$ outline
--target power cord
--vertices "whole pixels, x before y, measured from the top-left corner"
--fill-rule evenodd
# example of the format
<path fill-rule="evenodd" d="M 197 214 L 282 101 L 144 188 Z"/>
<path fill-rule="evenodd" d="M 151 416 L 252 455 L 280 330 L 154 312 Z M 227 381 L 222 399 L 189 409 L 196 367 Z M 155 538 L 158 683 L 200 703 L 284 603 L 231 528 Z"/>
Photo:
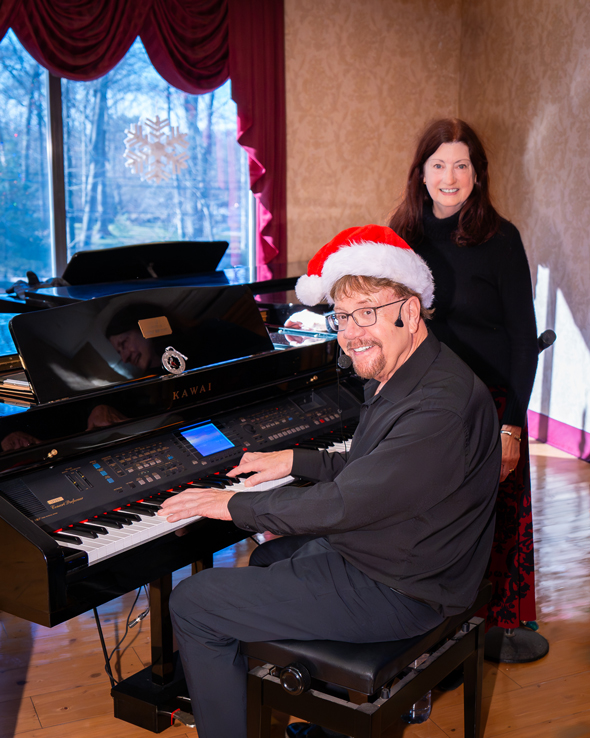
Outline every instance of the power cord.
<path fill-rule="evenodd" d="M 103 632 L 97 608 L 93 608 L 94 615 L 98 631 L 105 662 L 105 671 L 109 678 L 113 688 L 119 683 L 115 678 L 112 672 L 111 661 L 114 654 L 119 648 L 129 633 L 129 630 L 145 619 L 149 613 L 149 607 L 132 620 L 130 620 L 142 590 L 143 588 L 149 601 L 149 592 L 147 586 L 144 585 L 138 589 L 134 600 L 132 604 L 126 620 L 126 624 L 124 633 L 115 646 L 109 655 L 107 650 Z"/>

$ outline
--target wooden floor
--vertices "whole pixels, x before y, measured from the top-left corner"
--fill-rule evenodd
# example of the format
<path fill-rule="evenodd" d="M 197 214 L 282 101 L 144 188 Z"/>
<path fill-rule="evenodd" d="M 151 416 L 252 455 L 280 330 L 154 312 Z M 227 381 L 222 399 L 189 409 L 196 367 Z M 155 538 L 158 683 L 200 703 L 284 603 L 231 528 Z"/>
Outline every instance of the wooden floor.
<path fill-rule="evenodd" d="M 533 443 L 532 452 L 538 619 L 543 633 L 550 641 L 550 654 L 542 660 L 533 664 L 486 666 L 484 687 L 485 737 L 502 736 L 514 738 L 590 738 L 590 465 L 546 446 Z M 0 612 L 0 738 L 147 738 L 148 732 L 114 719 L 109 687 L 93 617 L 90 613 L 50 630 Z M 420 726 L 408 726 L 403 738 L 460 738 L 462 734 L 462 688 L 450 693 L 435 693 L 431 719 Z M 131 632 L 115 665 L 118 677 L 126 677 L 149 663 L 149 618 Z M 133 598 L 129 595 L 100 608 L 108 646 L 114 645 L 121 633 Z M 217 556 L 215 566 L 234 566 L 246 561 L 251 543 L 242 543 Z M 164 732 L 166 736 L 196 738 L 196 732 L 177 725 Z M 277 715 L 273 738 L 282 738 L 288 716 Z M 146 607 L 143 595 L 136 608 L 137 614 Z"/>

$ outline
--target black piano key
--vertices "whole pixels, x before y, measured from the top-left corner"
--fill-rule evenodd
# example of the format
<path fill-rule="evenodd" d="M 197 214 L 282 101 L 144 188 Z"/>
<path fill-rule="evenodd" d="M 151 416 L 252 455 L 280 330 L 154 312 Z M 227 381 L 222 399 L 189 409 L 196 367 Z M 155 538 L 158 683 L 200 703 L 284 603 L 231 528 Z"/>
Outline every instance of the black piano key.
<path fill-rule="evenodd" d="M 121 521 L 112 519 L 103 514 L 104 515 L 96 516 L 90 520 L 90 522 L 99 524 L 108 528 L 121 529 L 125 526 Z"/>
<path fill-rule="evenodd" d="M 155 500 L 151 500 L 148 498 L 130 504 L 140 504 L 156 512 L 160 510 L 161 506 L 161 502 Z"/>
<path fill-rule="evenodd" d="M 231 478 L 221 474 L 220 475 L 216 475 L 210 478 L 214 480 L 215 481 L 217 481 L 224 485 L 230 485 L 236 483 L 234 482 L 236 481 Z"/>
<path fill-rule="evenodd" d="M 80 537 L 65 534 L 61 532 L 56 532 L 48 534 L 57 541 L 61 541 L 74 544 L 81 545 L 82 541 Z"/>
<path fill-rule="evenodd" d="M 123 511 L 129 510 L 143 515 L 152 517 L 156 515 L 156 513 L 159 508 L 155 506 L 142 503 L 130 503 L 124 507 Z"/>
<path fill-rule="evenodd" d="M 199 482 L 215 483 L 223 485 L 224 483 L 224 479 L 221 475 L 217 474 L 211 474 L 199 478 Z"/>
<path fill-rule="evenodd" d="M 96 539 L 100 536 L 94 529 L 93 531 L 94 526 L 90 526 L 83 524 L 74 524 L 70 526 L 65 530 L 74 531 L 83 537 Z"/>
<path fill-rule="evenodd" d="M 141 517 L 135 513 L 129 511 L 127 512 L 123 512 L 120 510 L 115 510 L 108 513 L 107 512 L 107 516 L 114 519 L 119 520 L 125 525 L 130 525 L 135 522 L 141 522 Z"/>
<path fill-rule="evenodd" d="M 205 488 L 209 488 L 224 489 L 225 485 L 220 482 L 214 480 L 200 479 L 202 480 L 197 480 L 187 483 L 187 487 Z"/>
<path fill-rule="evenodd" d="M 146 499 L 149 501 L 153 500 L 159 502 L 176 496 L 176 493 L 167 491 L 163 491 L 155 494 Z"/>
<path fill-rule="evenodd" d="M 100 535 L 109 535 L 109 531 L 105 526 L 94 524 L 96 523 L 88 521 L 84 521 L 78 524 L 80 525 L 84 525 L 90 528 Z"/>

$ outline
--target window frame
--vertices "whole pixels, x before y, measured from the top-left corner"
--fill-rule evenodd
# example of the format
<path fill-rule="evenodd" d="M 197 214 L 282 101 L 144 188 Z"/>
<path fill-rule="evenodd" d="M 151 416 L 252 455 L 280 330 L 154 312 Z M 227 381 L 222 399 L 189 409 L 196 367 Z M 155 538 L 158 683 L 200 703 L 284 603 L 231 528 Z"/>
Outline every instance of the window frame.
<path fill-rule="evenodd" d="M 47 133 L 47 144 L 49 176 L 50 222 L 52 268 L 54 276 L 60 276 L 65 270 L 67 263 L 66 202 L 65 195 L 65 179 L 61 79 L 46 70 L 46 87 L 48 118 Z"/>

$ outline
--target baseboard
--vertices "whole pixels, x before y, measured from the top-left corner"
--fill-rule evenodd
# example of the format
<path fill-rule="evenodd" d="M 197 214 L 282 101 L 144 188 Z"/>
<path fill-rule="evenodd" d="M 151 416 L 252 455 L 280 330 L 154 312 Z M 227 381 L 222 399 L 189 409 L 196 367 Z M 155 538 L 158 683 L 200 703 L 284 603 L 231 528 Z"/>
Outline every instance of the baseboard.
<path fill-rule="evenodd" d="M 529 436 L 562 450 L 586 461 L 590 461 L 590 433 L 551 418 L 543 414 L 528 410 L 528 424 Z"/>

